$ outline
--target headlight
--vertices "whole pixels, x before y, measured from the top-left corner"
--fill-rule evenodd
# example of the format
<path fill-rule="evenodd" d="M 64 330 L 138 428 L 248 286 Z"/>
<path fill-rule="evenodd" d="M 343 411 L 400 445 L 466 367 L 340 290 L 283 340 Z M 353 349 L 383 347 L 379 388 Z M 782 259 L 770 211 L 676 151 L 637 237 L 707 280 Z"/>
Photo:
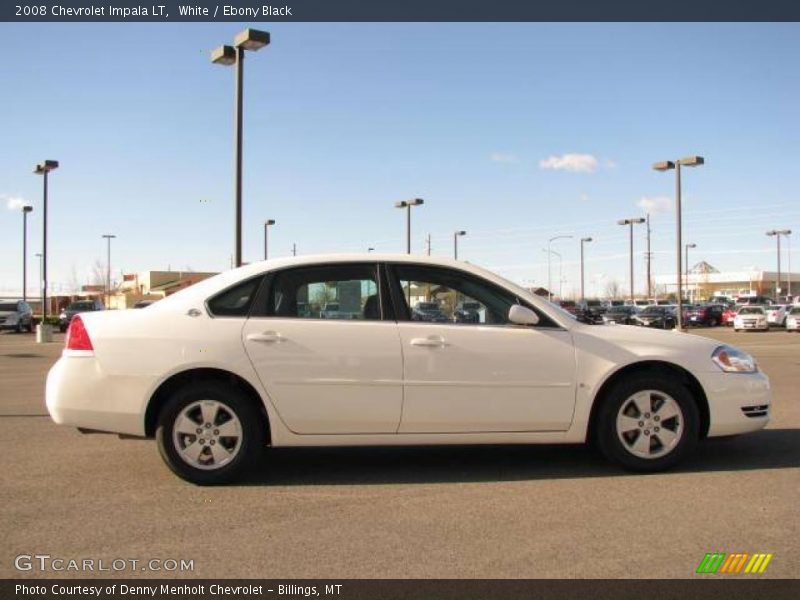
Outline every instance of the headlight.
<path fill-rule="evenodd" d="M 752 373 L 757 371 L 757 364 L 754 358 L 747 353 L 731 346 L 724 345 L 715 349 L 711 358 L 723 371 L 733 373 Z"/>

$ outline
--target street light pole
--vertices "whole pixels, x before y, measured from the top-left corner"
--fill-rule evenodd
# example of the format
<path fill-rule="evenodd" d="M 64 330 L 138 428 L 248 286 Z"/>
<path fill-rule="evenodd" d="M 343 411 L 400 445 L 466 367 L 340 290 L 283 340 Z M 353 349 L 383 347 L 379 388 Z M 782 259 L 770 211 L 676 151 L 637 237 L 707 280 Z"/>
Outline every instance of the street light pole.
<path fill-rule="evenodd" d="M 454 232 L 454 259 L 457 260 L 458 258 L 458 237 L 466 235 L 467 232 L 463 230 L 459 230 Z"/>
<path fill-rule="evenodd" d="M 22 288 L 23 298 L 23 302 L 27 302 L 27 214 L 33 211 L 33 207 L 29 205 L 22 206 L 23 220 L 23 283 Z"/>
<path fill-rule="evenodd" d="M 584 283 L 584 244 L 588 242 L 592 242 L 594 240 L 590 237 L 586 237 L 580 239 L 580 288 L 581 302 L 585 302 Z"/>
<path fill-rule="evenodd" d="M 117 235 L 107 234 L 103 234 L 101 237 L 107 240 L 107 266 L 106 289 L 106 308 L 108 308 L 110 304 L 111 288 L 111 240 L 115 238 Z"/>
<path fill-rule="evenodd" d="M 683 317 L 682 310 L 683 306 L 682 291 L 682 266 L 681 268 L 682 235 L 681 166 L 685 166 L 694 167 L 703 165 L 705 161 L 701 156 L 694 155 L 673 161 L 661 161 L 653 164 L 652 169 L 663 172 L 672 169 L 676 171 L 676 252 L 677 259 L 676 263 L 677 269 L 676 286 L 677 284 L 677 313 L 676 328 L 683 331 Z"/>
<path fill-rule="evenodd" d="M 647 242 L 646 261 L 647 293 L 647 297 L 648 301 L 653 298 L 652 289 L 651 262 L 652 260 L 651 243 L 650 213 L 646 213 Z"/>
<path fill-rule="evenodd" d="M 630 299 L 632 304 L 634 301 L 634 275 L 633 240 L 633 224 L 640 224 L 645 222 L 645 218 L 637 218 L 623 219 L 618 221 L 619 225 L 629 225 L 629 241 L 630 251 L 629 266 L 630 274 Z"/>
<path fill-rule="evenodd" d="M 792 231 L 788 229 L 782 230 L 773 230 L 766 232 L 766 236 L 772 236 L 776 237 L 777 245 L 777 276 L 775 292 L 775 299 L 776 303 L 779 302 L 779 298 L 781 289 L 781 250 L 780 239 L 782 235 L 786 236 L 788 241 L 788 236 L 791 235 Z"/>
<path fill-rule="evenodd" d="M 269 219 L 264 222 L 264 260 L 266 261 L 268 258 L 268 228 L 277 222 L 273 219 Z"/>
<path fill-rule="evenodd" d="M 244 62 L 245 50 L 257 51 L 270 43 L 270 33 L 258 30 L 247 29 L 238 34 L 234 39 L 235 47 L 224 45 L 217 48 L 211 53 L 211 61 L 216 64 L 229 66 L 234 65 L 236 69 L 235 74 L 235 129 L 234 152 L 235 237 L 235 267 L 242 266 L 242 165 L 243 143 L 243 96 Z"/>
<path fill-rule="evenodd" d="M 42 292 L 41 281 L 42 283 L 42 275 L 43 263 L 42 259 L 43 255 L 40 253 L 36 253 L 35 256 L 38 257 L 39 261 L 39 271 L 40 301 L 41 302 L 43 307 L 43 298 L 41 294 Z"/>
<path fill-rule="evenodd" d="M 552 302 L 552 280 L 551 259 L 551 255 L 553 252 L 551 249 L 551 243 L 556 240 L 561 239 L 571 239 L 574 237 L 570 235 L 560 235 L 550 238 L 548 241 L 547 253 L 548 257 L 548 301 Z"/>
<path fill-rule="evenodd" d="M 689 274 L 690 276 L 689 267 L 689 248 L 696 248 L 696 243 L 686 243 L 684 249 L 685 257 L 684 261 L 685 267 L 685 285 L 687 297 L 689 296 Z"/>
<path fill-rule="evenodd" d="M 38 327 L 37 342 L 44 342 L 51 341 L 51 330 L 46 323 L 47 311 L 47 220 L 48 198 L 48 176 L 49 172 L 59 167 L 58 161 L 54 160 L 46 160 L 41 163 L 37 164 L 33 173 L 43 176 L 43 230 L 42 253 L 42 275 L 41 279 L 42 291 L 42 321 Z"/>
<path fill-rule="evenodd" d="M 411 254 L 411 208 L 414 206 L 419 206 L 424 204 L 424 200 L 419 198 L 406 201 L 400 201 L 395 203 L 396 208 L 406 208 L 406 253 Z"/>

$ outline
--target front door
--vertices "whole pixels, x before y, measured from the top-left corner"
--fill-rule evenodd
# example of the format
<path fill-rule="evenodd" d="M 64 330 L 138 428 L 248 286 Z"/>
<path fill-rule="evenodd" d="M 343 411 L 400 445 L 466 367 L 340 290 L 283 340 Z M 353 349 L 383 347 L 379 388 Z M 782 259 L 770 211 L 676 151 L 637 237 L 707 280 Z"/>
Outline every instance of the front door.
<path fill-rule="evenodd" d="M 574 410 L 576 361 L 571 334 L 545 317 L 538 326 L 522 327 L 507 322 L 508 309 L 519 300 L 511 293 L 470 273 L 448 268 L 398 264 L 391 267 L 395 298 L 406 305 L 398 325 L 404 358 L 405 397 L 399 433 L 450 432 L 564 431 L 570 427 Z"/>

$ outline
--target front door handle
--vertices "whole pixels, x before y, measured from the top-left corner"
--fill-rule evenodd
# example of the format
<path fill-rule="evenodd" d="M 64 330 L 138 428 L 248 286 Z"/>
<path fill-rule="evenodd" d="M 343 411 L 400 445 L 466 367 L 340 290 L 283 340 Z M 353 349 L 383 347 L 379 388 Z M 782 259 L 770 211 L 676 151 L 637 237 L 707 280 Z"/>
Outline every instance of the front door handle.
<path fill-rule="evenodd" d="M 411 346 L 430 347 L 437 347 L 441 348 L 449 345 L 443 337 L 438 335 L 432 335 L 427 337 L 421 338 L 413 338 L 410 342 Z"/>
<path fill-rule="evenodd" d="M 253 341 L 267 343 L 277 343 L 285 341 L 285 339 L 280 333 L 273 331 L 268 331 L 261 333 L 252 333 L 247 335 L 246 338 L 249 341 Z"/>

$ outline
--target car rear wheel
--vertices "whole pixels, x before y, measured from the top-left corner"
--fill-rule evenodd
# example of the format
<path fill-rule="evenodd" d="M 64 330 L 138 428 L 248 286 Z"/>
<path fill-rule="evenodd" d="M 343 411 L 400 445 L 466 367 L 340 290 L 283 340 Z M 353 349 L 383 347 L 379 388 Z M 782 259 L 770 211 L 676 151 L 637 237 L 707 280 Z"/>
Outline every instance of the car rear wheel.
<path fill-rule="evenodd" d="M 156 438 L 160 454 L 170 469 L 181 478 L 200 485 L 211 485 L 229 482 L 238 478 L 256 462 L 266 442 L 265 427 L 260 413 L 247 397 L 239 391 L 215 381 L 195 382 L 177 391 L 166 403 L 159 416 L 156 432 Z"/>
<path fill-rule="evenodd" d="M 597 416 L 596 428 L 598 445 L 606 457 L 628 469 L 643 472 L 654 472 L 667 469 L 676 464 L 695 448 L 699 435 L 699 414 L 696 404 L 686 388 L 666 374 L 656 373 L 643 373 L 627 378 L 614 386 L 605 399 Z"/>

